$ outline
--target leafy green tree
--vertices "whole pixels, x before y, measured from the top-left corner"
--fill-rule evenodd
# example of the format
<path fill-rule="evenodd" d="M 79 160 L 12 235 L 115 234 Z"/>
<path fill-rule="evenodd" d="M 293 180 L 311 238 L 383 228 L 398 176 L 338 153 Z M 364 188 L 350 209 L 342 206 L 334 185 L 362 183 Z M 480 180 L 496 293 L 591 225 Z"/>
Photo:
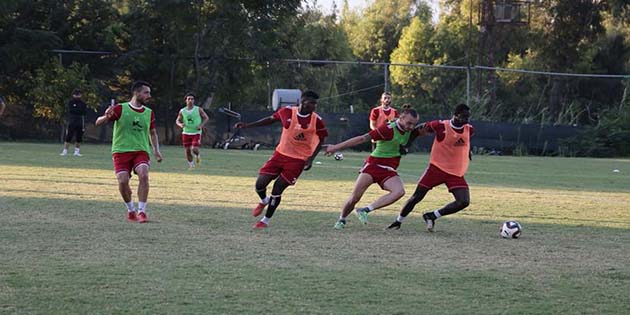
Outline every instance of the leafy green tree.
<path fill-rule="evenodd" d="M 66 104 L 69 99 L 72 92 L 75 88 L 81 88 L 83 99 L 89 107 L 98 108 L 98 98 L 95 91 L 95 84 L 89 79 L 90 73 L 88 66 L 75 63 L 66 68 L 57 59 L 53 58 L 41 68 L 36 70 L 33 79 L 33 88 L 27 93 L 27 97 L 33 101 L 34 110 L 32 114 L 36 117 L 43 117 L 58 122 L 64 122 L 66 113 Z"/>
<path fill-rule="evenodd" d="M 403 30 L 411 21 L 415 7 L 415 1 L 411 0 L 392 1 L 384 0 L 375 0 L 372 4 L 365 9 L 359 19 L 351 13 L 347 15 L 348 19 L 342 24 L 347 34 L 354 54 L 361 60 L 370 61 L 389 62 L 391 53 L 397 46 Z"/>

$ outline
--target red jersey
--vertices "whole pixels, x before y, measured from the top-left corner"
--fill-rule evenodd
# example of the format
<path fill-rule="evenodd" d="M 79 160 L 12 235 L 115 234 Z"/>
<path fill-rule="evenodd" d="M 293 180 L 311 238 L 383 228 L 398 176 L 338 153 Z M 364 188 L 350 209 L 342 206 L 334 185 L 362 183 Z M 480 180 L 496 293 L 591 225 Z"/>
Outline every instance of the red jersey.
<path fill-rule="evenodd" d="M 386 125 L 381 125 L 377 128 L 373 130 L 370 131 L 369 134 L 372 140 L 378 141 L 379 140 L 383 140 L 388 141 L 393 139 L 394 135 L 394 130 L 387 125 L 385 124 Z M 398 124 L 396 124 L 397 129 L 402 133 L 405 134 L 403 133 L 407 132 L 400 128 Z M 418 132 L 414 129 L 413 133 L 417 133 Z"/>
<path fill-rule="evenodd" d="M 370 137 L 373 141 L 377 141 L 381 140 L 388 141 L 394 139 L 394 129 L 390 128 L 388 124 L 384 124 L 369 132 Z M 399 165 L 401 156 L 397 157 L 385 158 L 374 157 L 370 155 L 367 159 L 365 163 L 380 165 L 390 167 L 396 170 Z M 397 124 L 395 125 L 399 132 L 404 133 L 406 132 Z M 413 132 L 418 132 L 414 130 Z"/>
<path fill-rule="evenodd" d="M 328 132 L 323 121 L 321 117 L 314 112 L 310 114 L 306 115 L 301 115 L 298 111 L 297 115 L 299 123 L 303 129 L 307 129 L 309 124 L 311 120 L 311 115 L 316 115 L 316 134 L 322 139 L 328 136 Z M 291 123 L 292 115 L 292 111 L 291 107 L 284 107 L 273 113 L 272 117 L 281 121 L 284 129 L 288 129 Z"/>
<path fill-rule="evenodd" d="M 440 122 L 442 121 L 438 120 L 434 120 L 424 124 L 424 129 L 435 134 L 435 137 L 438 142 L 444 141 L 443 140 L 445 136 L 445 125 Z M 460 133 L 460 134 L 464 132 L 463 128 L 458 129 L 452 128 L 454 132 Z M 474 129 L 472 125 L 469 125 L 470 135 L 472 137 L 474 133 Z"/>
<path fill-rule="evenodd" d="M 449 119 L 441 121 L 432 121 L 425 125 L 425 129 L 432 130 L 435 134 L 434 142 L 432 146 L 430 158 L 430 163 L 446 173 L 460 177 L 463 177 L 468 167 L 469 162 L 470 138 L 473 133 L 473 129 L 470 124 L 466 124 L 459 128 L 454 127 Z"/>
<path fill-rule="evenodd" d="M 390 122 L 399 117 L 398 111 L 392 107 L 390 107 L 387 109 L 383 109 L 383 106 L 377 106 L 371 110 L 369 120 L 371 121 L 375 121 L 375 127 L 379 127 L 381 125 L 385 123 Z"/>
<path fill-rule="evenodd" d="M 115 121 L 119 119 L 121 115 L 122 111 L 122 105 L 120 104 L 116 104 L 113 108 L 111 113 L 108 117 L 109 121 Z M 150 130 L 155 128 L 155 118 L 154 111 L 151 112 L 151 117 Z M 134 108 L 133 106 L 129 105 L 130 109 L 131 109 L 139 113 L 140 113 L 144 112 L 145 108 L 145 106 L 143 106 L 139 109 Z"/>

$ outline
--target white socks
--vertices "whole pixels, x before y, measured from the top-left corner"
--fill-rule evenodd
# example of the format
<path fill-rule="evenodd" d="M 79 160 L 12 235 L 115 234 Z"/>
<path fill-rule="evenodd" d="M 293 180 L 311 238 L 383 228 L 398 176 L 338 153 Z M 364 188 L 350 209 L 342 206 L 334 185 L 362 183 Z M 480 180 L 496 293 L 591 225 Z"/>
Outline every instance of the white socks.
<path fill-rule="evenodd" d="M 124 202 L 127 208 L 127 211 L 130 212 L 134 212 L 137 210 L 134 208 L 134 204 L 133 201 L 129 201 L 131 202 Z M 145 212 L 146 204 L 146 202 L 138 202 L 138 211 L 141 212 Z"/>
<path fill-rule="evenodd" d="M 442 216 L 439 212 L 439 210 L 436 210 L 433 212 L 436 218 L 438 218 Z"/>

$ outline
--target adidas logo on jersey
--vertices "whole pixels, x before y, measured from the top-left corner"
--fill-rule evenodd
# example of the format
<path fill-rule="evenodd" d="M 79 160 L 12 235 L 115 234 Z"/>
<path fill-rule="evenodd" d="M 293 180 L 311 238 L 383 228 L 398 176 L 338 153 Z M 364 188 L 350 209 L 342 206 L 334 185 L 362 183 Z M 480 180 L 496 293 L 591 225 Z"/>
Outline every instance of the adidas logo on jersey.
<path fill-rule="evenodd" d="M 294 140 L 301 141 L 305 141 L 306 139 L 305 135 L 303 134 L 305 133 L 301 133 L 294 137 Z"/>
<path fill-rule="evenodd" d="M 454 146 L 465 146 L 466 144 L 466 143 L 463 138 L 459 138 L 454 144 Z"/>

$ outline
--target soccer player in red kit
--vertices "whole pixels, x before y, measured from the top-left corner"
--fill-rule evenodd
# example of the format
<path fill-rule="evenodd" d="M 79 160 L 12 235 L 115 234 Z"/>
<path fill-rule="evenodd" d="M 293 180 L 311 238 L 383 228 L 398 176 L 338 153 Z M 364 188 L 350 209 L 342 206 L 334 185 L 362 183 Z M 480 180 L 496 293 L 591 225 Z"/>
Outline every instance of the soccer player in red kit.
<path fill-rule="evenodd" d="M 279 121 L 283 127 L 280 142 L 277 146 L 272 156 L 261 168 L 255 185 L 255 189 L 261 200 L 252 211 L 252 215 L 257 218 L 267 206 L 266 214 L 252 227 L 258 229 L 266 228 L 281 200 L 281 195 L 286 188 L 295 183 L 303 170 L 309 170 L 312 166 L 313 160 L 320 150 L 323 142 L 328 133 L 323 121 L 315 111 L 319 95 L 312 91 L 307 91 L 302 94 L 299 106 L 281 108 L 271 116 L 251 123 L 237 122 L 234 128 L 248 128 L 269 125 Z M 267 186 L 275 179 L 270 197 L 266 193 Z"/>
<path fill-rule="evenodd" d="M 157 132 L 155 128 L 155 116 L 153 111 L 146 106 L 151 96 L 151 87 L 147 82 L 137 81 L 132 84 L 132 99 L 128 102 L 108 107 L 103 115 L 97 118 L 95 125 L 100 126 L 113 120 L 112 157 L 121 196 L 127 208 L 127 217 L 129 221 L 136 221 L 140 223 L 148 222 L 145 210 L 149 189 L 149 170 L 150 160 L 149 155 L 151 151 L 158 162 L 162 162 L 162 156 L 160 152 Z M 136 173 L 139 181 L 138 188 L 138 211 L 137 215 L 132 199 L 132 193 L 129 183 L 132 171 Z"/>
<path fill-rule="evenodd" d="M 369 122 L 370 130 L 374 130 L 383 125 L 392 122 L 399 117 L 399 113 L 395 108 L 391 107 L 391 99 L 392 97 L 390 91 L 382 93 L 379 106 L 372 108 L 370 112 L 369 118 Z M 376 146 L 376 141 L 372 139 L 372 150 L 374 150 Z"/>
<path fill-rule="evenodd" d="M 399 200 L 405 194 L 404 185 L 397 171 L 401 157 L 401 146 L 407 146 L 412 133 L 416 132 L 416 127 L 419 117 L 418 113 L 410 108 L 405 108 L 399 119 L 391 123 L 382 125 L 366 134 L 352 138 L 335 145 L 326 146 L 326 154 L 330 155 L 340 150 L 360 144 L 371 139 L 376 141 L 376 147 L 366 160 L 359 173 L 352 192 L 342 207 L 338 221 L 334 225 L 335 230 L 345 228 L 347 216 L 350 214 L 365 192 L 372 184 L 376 183 L 384 190 L 388 192 L 367 206 L 356 209 L 357 215 L 362 224 L 367 224 L 368 213 L 372 211 L 389 205 Z"/>
<path fill-rule="evenodd" d="M 407 216 L 432 188 L 444 183 L 456 200 L 435 211 L 430 211 L 423 214 L 427 229 L 432 232 L 438 218 L 455 213 L 467 207 L 470 202 L 469 186 L 464 178 L 470 159 L 470 139 L 474 132 L 473 126 L 469 124 L 470 108 L 464 104 L 458 104 L 455 109 L 451 120 L 436 120 L 424 123 L 420 130 L 419 135 L 431 133 L 435 135 L 431 151 L 429 165 L 419 181 L 415 191 L 405 204 L 396 220 L 387 229 L 399 229 L 403 221 Z"/>

